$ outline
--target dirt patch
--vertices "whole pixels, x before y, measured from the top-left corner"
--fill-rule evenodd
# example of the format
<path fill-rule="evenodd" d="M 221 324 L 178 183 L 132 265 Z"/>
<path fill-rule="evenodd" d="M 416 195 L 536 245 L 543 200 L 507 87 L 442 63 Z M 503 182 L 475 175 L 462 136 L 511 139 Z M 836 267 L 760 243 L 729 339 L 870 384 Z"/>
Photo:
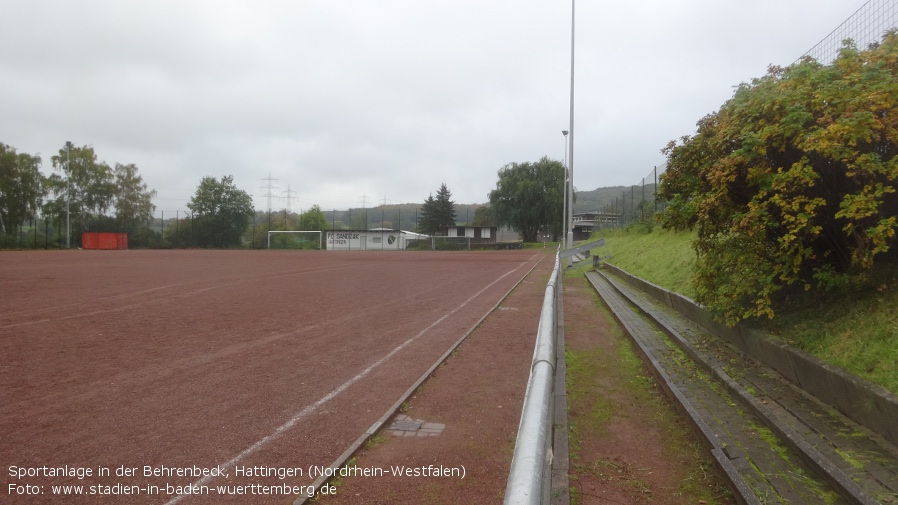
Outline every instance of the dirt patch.
<path fill-rule="evenodd" d="M 564 308 L 571 457 L 570 470 L 572 504 L 693 504 L 734 503 L 723 480 L 683 419 L 678 415 L 635 354 L 631 346 L 583 276 L 565 276 L 564 283 Z"/>

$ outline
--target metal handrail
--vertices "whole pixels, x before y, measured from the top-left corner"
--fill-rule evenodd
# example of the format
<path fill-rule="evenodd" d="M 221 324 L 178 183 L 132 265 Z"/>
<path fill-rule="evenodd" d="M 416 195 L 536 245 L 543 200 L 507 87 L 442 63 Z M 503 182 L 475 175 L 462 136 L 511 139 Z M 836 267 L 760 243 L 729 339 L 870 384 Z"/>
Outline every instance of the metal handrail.
<path fill-rule="evenodd" d="M 555 310 L 560 262 L 560 256 L 556 254 L 555 265 L 544 295 L 534 353 L 509 477 L 506 489 L 504 503 L 508 505 L 528 504 L 533 505 L 549 503 L 551 487 L 552 446 L 554 417 L 554 389 L 556 362 Z"/>

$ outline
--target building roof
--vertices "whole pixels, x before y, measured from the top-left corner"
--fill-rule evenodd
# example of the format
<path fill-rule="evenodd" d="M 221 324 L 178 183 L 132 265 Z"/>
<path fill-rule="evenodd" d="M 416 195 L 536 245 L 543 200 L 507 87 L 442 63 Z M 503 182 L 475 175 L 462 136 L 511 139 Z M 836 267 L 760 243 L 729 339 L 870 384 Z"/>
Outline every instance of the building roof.
<path fill-rule="evenodd" d="M 431 235 L 422 234 L 405 230 L 396 230 L 388 228 L 373 228 L 369 229 L 352 229 L 330 230 L 326 231 L 333 233 L 366 233 L 370 232 L 389 233 L 399 233 L 414 238 L 429 238 Z"/>

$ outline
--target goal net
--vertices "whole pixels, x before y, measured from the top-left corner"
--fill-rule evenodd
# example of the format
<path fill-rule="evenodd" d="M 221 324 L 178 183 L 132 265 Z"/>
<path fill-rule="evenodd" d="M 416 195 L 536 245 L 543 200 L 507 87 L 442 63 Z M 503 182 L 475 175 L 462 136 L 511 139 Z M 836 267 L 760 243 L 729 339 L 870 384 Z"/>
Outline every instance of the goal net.
<path fill-rule="evenodd" d="M 267 243 L 269 249 L 322 249 L 322 231 L 267 231 L 268 238 Z"/>
<path fill-rule="evenodd" d="M 433 236 L 408 241 L 408 249 L 425 250 L 471 250 L 472 239 L 469 237 L 458 237 Z"/>

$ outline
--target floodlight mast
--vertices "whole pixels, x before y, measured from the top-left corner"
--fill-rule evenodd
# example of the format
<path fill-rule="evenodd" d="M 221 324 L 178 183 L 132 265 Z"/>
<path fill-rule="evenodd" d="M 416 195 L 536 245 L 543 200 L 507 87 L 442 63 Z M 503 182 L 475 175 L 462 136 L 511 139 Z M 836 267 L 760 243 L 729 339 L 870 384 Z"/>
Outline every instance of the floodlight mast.
<path fill-rule="evenodd" d="M 568 138 L 568 130 L 561 130 L 565 140 L 564 161 L 563 188 L 563 203 L 562 226 L 562 235 L 561 239 L 562 245 L 562 249 L 567 249 L 567 220 L 568 176 L 567 160 L 568 152 L 568 146 L 567 142 Z"/>
<path fill-rule="evenodd" d="M 67 187 L 66 188 L 66 232 L 67 230 L 66 245 L 67 249 L 70 248 L 70 209 L 69 205 L 70 199 L 70 179 L 71 175 L 70 162 L 70 156 L 69 154 L 71 141 L 67 141 L 66 146 L 66 167 L 67 171 L 66 178 Z"/>
<path fill-rule="evenodd" d="M 568 214 L 566 217 L 568 224 L 568 234 L 567 249 L 570 250 L 573 246 L 573 176 L 574 154 L 574 70 L 575 58 L 574 60 L 575 22 L 575 0 L 572 0 L 571 39 L 571 71 L 570 94 L 570 116 L 569 139 L 569 150 L 568 165 L 569 179 L 568 183 L 570 186 L 568 193 L 570 200 L 568 207 Z M 567 266 L 571 267 L 572 259 L 568 257 Z"/>

